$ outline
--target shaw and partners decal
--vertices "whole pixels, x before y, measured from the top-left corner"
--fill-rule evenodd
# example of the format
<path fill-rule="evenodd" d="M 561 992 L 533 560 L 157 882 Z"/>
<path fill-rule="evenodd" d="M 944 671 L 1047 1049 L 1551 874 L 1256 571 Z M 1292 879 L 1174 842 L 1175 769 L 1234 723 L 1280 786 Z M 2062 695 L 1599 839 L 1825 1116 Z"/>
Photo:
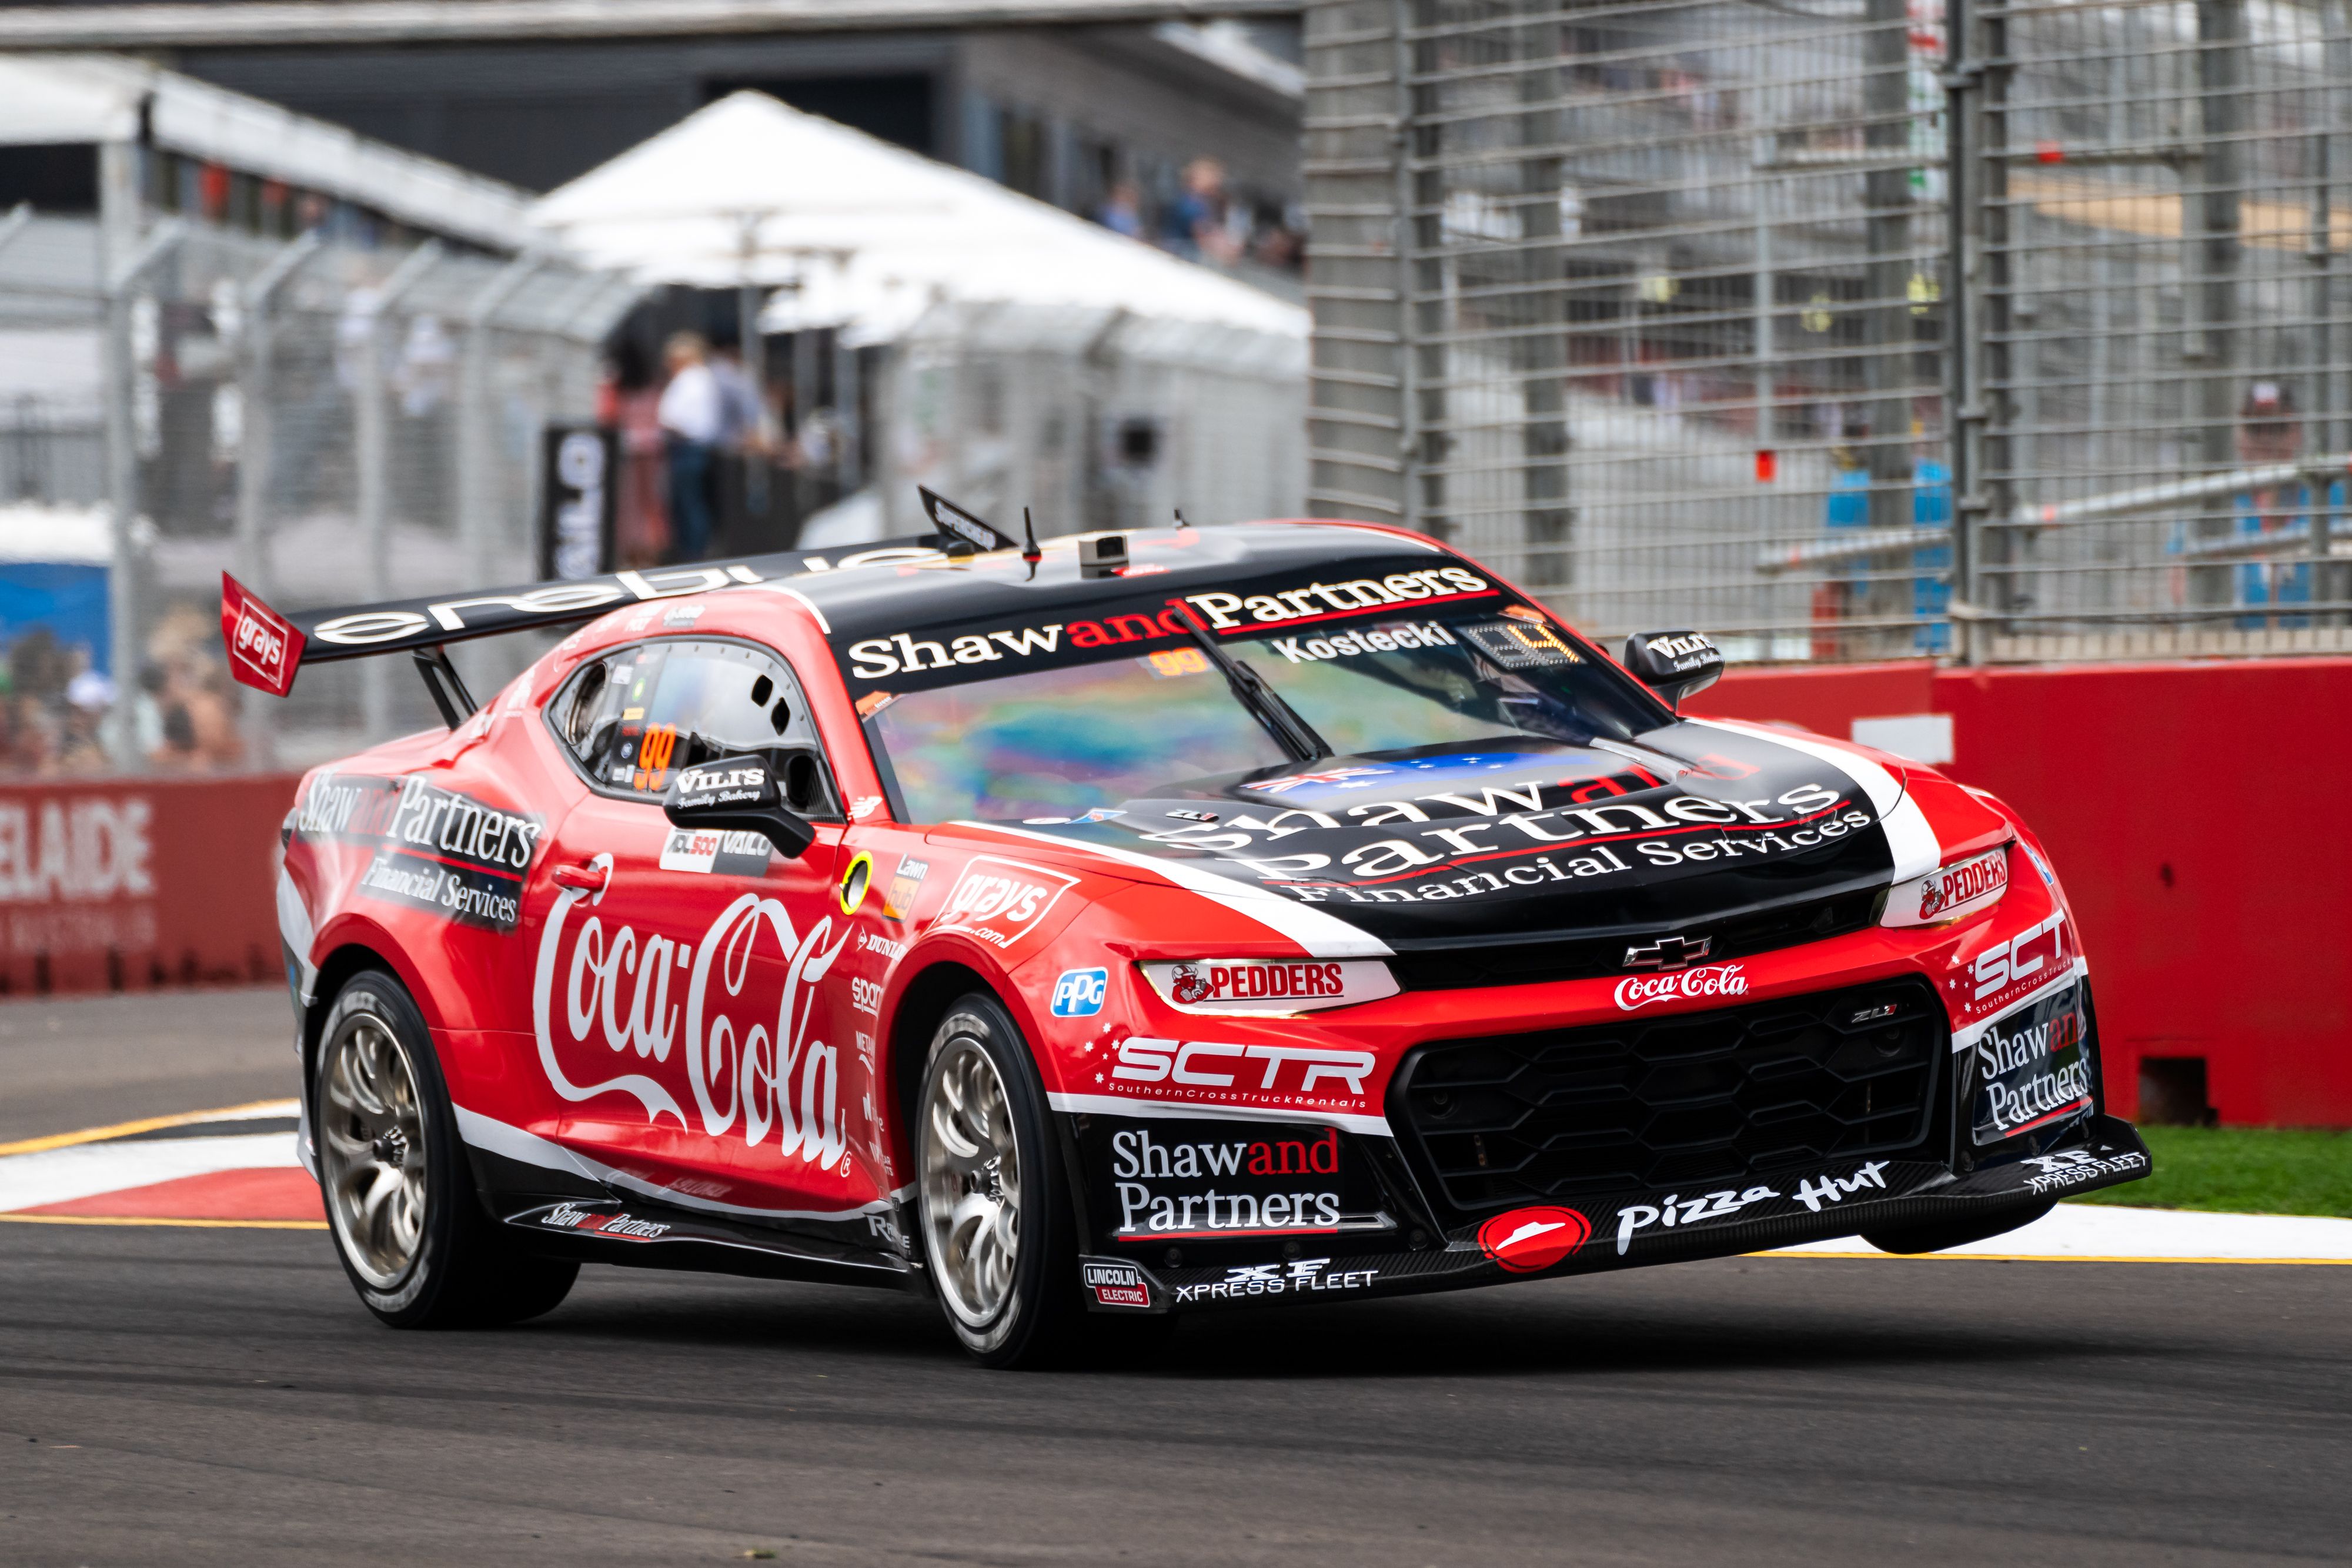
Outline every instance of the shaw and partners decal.
<path fill-rule="evenodd" d="M 2094 1103 L 2085 1019 L 2079 980 L 1997 1019 L 1986 1027 L 1969 1049 L 1978 1077 L 1971 1120 L 1973 1143 L 1981 1146 L 2084 1113 Z"/>
<path fill-rule="evenodd" d="M 673 1228 L 667 1224 L 641 1220 L 625 1212 L 600 1214 L 568 1202 L 559 1203 L 540 1217 L 539 1223 L 543 1227 L 633 1240 L 656 1240 Z"/>
<path fill-rule="evenodd" d="M 1336 1129 L 1287 1124 L 1257 1128 L 1232 1123 L 1159 1121 L 1150 1124 L 1119 1126 L 1108 1134 L 1106 1160 L 1113 1213 L 1112 1239 L 1119 1241 L 1234 1239 L 1337 1231 L 1360 1208 L 1377 1208 L 1357 1172 Z M 1359 1225 L 1379 1225 L 1370 1215 L 1358 1215 Z"/>
<path fill-rule="evenodd" d="M 1194 624 L 1218 635 L 1357 615 L 1393 606 L 1472 599 L 1498 591 L 1487 580 L 1462 567 L 1450 565 L 1255 593 L 1205 591 L 1093 618 L 1002 628 L 984 628 L 925 637 L 910 631 L 851 642 L 843 651 L 854 680 L 862 683 L 926 673 L 1024 662 L 1043 657 L 1191 636 Z M 1391 645 L 1432 646 L 1416 630 L 1410 643 L 1395 643 Z M 1435 633 L 1448 643 L 1454 641 L 1439 628 Z"/>
<path fill-rule="evenodd" d="M 572 926 L 583 900 L 600 904 L 605 892 L 562 890 L 548 915 L 536 956 L 532 1004 L 539 1061 L 551 1089 L 573 1103 L 617 1092 L 637 1100 L 648 1126 L 673 1120 L 680 1130 L 716 1137 L 731 1134 L 818 1168 L 850 1176 L 846 1119 L 839 1047 L 820 1038 L 819 988 L 850 938 L 830 914 L 799 934 L 781 902 L 752 892 L 737 897 L 689 944 L 617 923 L 608 928 L 598 913 Z"/>
<path fill-rule="evenodd" d="M 1681 868 L 1709 869 L 1816 852 L 1874 828 L 1876 819 L 1858 800 L 1822 784 L 1809 783 L 1754 800 L 1735 800 L 1655 789 L 1648 800 L 1554 800 L 1546 790 L 1591 790 L 1593 779 L 1489 784 L 1330 810 L 1298 803 L 1263 816 L 1247 812 L 1141 836 L 1148 841 L 1221 852 L 1225 865 L 1244 870 L 1303 902 L 1321 904 L 1427 904 L 1598 880 L 1624 879 Z M 1294 834 L 1389 826 L 1396 835 L 1320 850 L 1312 837 L 1289 844 Z M 1332 768 L 1317 780 L 1349 784 Z"/>
<path fill-rule="evenodd" d="M 373 846 L 377 852 L 356 883 L 359 894 L 432 913 L 453 922 L 503 933 L 513 931 L 520 922 L 522 884 L 545 826 L 536 814 L 515 813 L 429 782 L 422 776 L 343 778 L 329 774 L 314 780 L 297 814 L 296 831 L 309 839 Z"/>

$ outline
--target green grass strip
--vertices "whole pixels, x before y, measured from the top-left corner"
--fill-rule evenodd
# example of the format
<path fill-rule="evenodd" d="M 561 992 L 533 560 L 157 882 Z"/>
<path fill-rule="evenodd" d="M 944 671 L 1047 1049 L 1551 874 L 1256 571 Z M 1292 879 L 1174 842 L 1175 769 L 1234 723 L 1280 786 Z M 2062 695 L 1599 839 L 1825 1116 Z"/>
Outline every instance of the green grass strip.
<path fill-rule="evenodd" d="M 2140 1129 L 2151 1150 L 2154 1173 L 2146 1179 L 2103 1190 L 2070 1201 L 2194 1210 L 2352 1218 L 2352 1133 L 2285 1129 L 2147 1126 Z"/>

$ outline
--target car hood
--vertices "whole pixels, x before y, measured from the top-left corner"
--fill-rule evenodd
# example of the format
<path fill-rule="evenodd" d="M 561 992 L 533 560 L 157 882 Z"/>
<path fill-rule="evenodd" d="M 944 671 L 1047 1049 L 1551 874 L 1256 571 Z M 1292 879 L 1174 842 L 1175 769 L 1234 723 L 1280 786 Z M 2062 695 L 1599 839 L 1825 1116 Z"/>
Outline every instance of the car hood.
<path fill-rule="evenodd" d="M 1656 928 L 1842 896 L 1934 869 L 1937 841 L 1898 775 L 1861 754 L 1810 737 L 1741 725 L 1691 719 L 1622 741 L 1580 745 L 1533 738 L 1319 759 L 1315 764 L 1212 780 L 1069 820 L 1028 820 L 1017 831 L 1137 869 L 1146 867 L 1259 919 L 1276 907 L 1302 913 L 1269 923 L 1317 948 L 1365 950 L 1341 934 L 1360 934 L 1401 951 Z M 1340 939 L 1318 944 L 1313 934 L 1326 927 Z"/>

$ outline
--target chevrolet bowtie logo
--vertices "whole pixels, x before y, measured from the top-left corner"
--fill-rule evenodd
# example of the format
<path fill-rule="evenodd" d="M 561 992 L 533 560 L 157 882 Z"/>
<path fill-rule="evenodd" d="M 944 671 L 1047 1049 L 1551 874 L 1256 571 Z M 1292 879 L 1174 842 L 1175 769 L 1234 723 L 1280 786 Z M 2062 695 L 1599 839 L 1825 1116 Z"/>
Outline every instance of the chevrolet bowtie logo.
<path fill-rule="evenodd" d="M 1627 947 L 1622 963 L 1628 969 L 1669 970 L 1678 969 L 1708 956 L 1711 947 L 1711 936 L 1703 936 L 1695 937 L 1666 936 L 1652 944 Z"/>

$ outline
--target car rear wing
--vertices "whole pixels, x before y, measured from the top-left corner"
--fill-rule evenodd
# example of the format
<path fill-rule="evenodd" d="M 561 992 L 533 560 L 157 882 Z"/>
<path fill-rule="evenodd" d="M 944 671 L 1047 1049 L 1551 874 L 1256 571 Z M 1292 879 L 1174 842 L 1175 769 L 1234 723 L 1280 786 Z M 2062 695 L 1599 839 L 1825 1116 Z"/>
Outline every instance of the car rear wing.
<path fill-rule="evenodd" d="M 404 652 L 414 657 L 446 720 L 454 727 L 477 707 L 446 655 L 446 643 L 593 620 L 615 607 L 867 566 L 914 564 L 981 549 L 1009 548 L 1016 542 L 953 504 L 923 489 L 924 506 L 939 531 L 836 551 L 790 551 L 673 567 L 619 570 L 606 575 L 284 614 L 272 609 L 224 571 L 220 623 L 230 669 L 236 681 L 279 697 L 288 695 L 301 666 Z"/>

